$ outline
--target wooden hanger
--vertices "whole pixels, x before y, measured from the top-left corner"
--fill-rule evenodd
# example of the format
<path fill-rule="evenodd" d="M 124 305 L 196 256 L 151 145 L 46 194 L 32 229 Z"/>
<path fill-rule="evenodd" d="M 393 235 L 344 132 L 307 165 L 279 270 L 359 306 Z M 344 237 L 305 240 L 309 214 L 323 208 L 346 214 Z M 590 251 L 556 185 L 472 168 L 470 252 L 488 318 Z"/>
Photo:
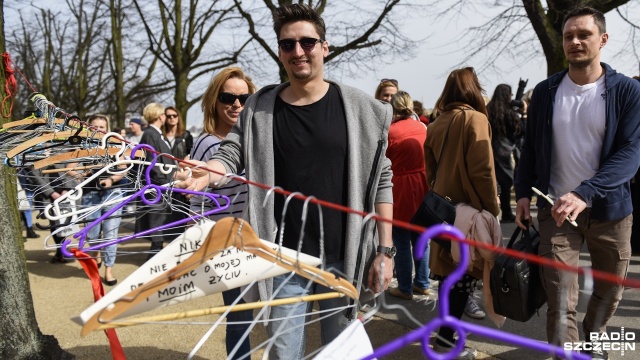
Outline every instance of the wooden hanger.
<path fill-rule="evenodd" d="M 44 174 L 58 173 L 62 172 L 75 171 L 93 169 L 97 168 L 101 168 L 105 166 L 105 164 L 92 164 L 94 165 L 80 166 L 72 166 L 72 167 L 47 169 L 40 171 Z"/>
<path fill-rule="evenodd" d="M 339 298 L 346 296 L 344 293 L 334 292 L 316 294 L 262 301 L 215 307 L 203 309 L 186 311 L 174 313 L 132 318 L 120 321 L 118 320 L 101 325 L 97 330 L 126 327 L 148 323 L 177 320 L 209 315 L 217 315 L 222 314 L 228 311 L 233 312 L 258 309 L 268 306 L 278 306 L 292 304 L 302 302 L 311 302 Z"/>
<path fill-rule="evenodd" d="M 167 286 L 173 281 L 188 273 L 215 255 L 232 246 L 253 254 L 320 284 L 341 292 L 354 299 L 358 300 L 358 292 L 350 282 L 331 273 L 298 261 L 270 248 L 261 241 L 248 223 L 241 219 L 228 217 L 218 221 L 208 234 L 202 246 L 186 259 L 169 271 L 137 288 L 102 310 L 96 313 L 86 321 L 80 334 L 83 336 L 99 328 L 103 323 L 111 321 L 125 312 L 130 308 L 146 299 Z"/>
<path fill-rule="evenodd" d="M 115 156 L 115 161 L 120 161 L 123 155 L 126 156 L 130 156 L 132 149 L 127 149 L 127 144 L 120 134 L 114 132 L 110 132 L 105 134 L 99 133 L 102 135 L 100 145 L 101 146 L 88 149 L 75 149 L 77 150 L 56 154 L 34 162 L 34 169 L 38 169 L 61 162 L 67 161 L 72 159 L 77 162 L 84 157 L 94 157 Z M 115 140 L 119 147 L 108 147 L 107 139 L 108 141 Z"/>
<path fill-rule="evenodd" d="M 75 130 L 58 131 L 58 132 L 44 134 L 33 138 L 26 141 L 8 151 L 7 152 L 7 157 L 11 158 L 20 154 L 39 144 L 55 140 L 68 140 L 69 137 L 74 135 L 87 138 L 94 136 L 97 138 L 101 138 L 102 133 L 97 132 L 85 129 L 81 131 Z"/>
<path fill-rule="evenodd" d="M 3 129 L 8 129 L 24 125 L 41 124 L 47 124 L 49 120 L 44 118 L 27 117 L 27 118 L 6 123 L 2 125 Z M 53 122 L 54 124 L 58 124 L 60 125 L 65 123 L 65 119 L 55 118 Z"/>
<path fill-rule="evenodd" d="M 57 154 L 44 159 L 40 160 L 34 162 L 34 169 L 40 169 L 51 165 L 69 160 L 76 159 L 81 163 L 82 158 L 89 157 L 119 156 L 130 156 L 132 149 L 126 149 L 120 154 L 122 150 L 120 147 L 100 148 L 96 148 L 90 149 L 79 149 L 72 151 Z M 73 170 L 73 168 L 66 170 Z"/>

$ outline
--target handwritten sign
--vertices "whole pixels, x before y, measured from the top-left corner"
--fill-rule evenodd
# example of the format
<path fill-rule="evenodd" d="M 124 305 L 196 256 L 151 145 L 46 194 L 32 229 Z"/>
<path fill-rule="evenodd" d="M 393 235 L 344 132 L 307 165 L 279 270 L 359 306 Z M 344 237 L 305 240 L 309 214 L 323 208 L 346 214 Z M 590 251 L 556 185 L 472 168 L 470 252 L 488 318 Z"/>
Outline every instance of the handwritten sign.
<path fill-rule="evenodd" d="M 234 247 L 230 247 L 218 253 L 208 260 L 172 282 L 166 287 L 162 289 L 122 314 L 119 318 L 130 316 L 154 309 L 183 302 L 200 297 L 249 284 L 254 281 L 261 280 L 290 272 L 274 263 Z M 192 255 L 203 243 L 215 223 L 214 221 L 206 220 L 188 229 L 114 288 L 102 298 L 82 312 L 74 321 L 83 324 L 95 314 L 121 298 L 133 290 L 162 275 Z M 321 263 L 320 259 L 282 247 L 282 253 L 312 266 L 316 266 Z M 280 247 L 276 244 L 261 239 L 268 246 L 275 250 Z"/>

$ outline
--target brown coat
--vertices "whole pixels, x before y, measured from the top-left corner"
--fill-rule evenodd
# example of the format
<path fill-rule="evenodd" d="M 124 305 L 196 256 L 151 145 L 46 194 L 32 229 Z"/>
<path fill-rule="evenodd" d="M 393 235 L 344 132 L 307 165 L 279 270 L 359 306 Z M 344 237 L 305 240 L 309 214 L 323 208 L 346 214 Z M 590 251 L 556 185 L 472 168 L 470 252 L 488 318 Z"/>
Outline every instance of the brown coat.
<path fill-rule="evenodd" d="M 438 116 L 437 120 L 428 126 L 429 135 L 424 145 L 427 180 L 433 190 L 440 195 L 449 197 L 456 203 L 462 202 L 468 204 L 479 211 L 486 210 L 496 217 L 500 210 L 498 203 L 497 190 L 491 141 L 491 129 L 487 117 L 481 113 L 464 104 L 452 104 L 447 111 Z M 456 268 L 450 253 L 431 241 L 430 262 L 430 271 L 437 275 L 445 276 L 449 274 Z M 482 279 L 482 267 L 481 262 L 469 273 L 477 278 Z M 450 123 L 451 125 L 444 149 L 441 148 Z M 440 167 L 436 164 L 439 157 Z"/>

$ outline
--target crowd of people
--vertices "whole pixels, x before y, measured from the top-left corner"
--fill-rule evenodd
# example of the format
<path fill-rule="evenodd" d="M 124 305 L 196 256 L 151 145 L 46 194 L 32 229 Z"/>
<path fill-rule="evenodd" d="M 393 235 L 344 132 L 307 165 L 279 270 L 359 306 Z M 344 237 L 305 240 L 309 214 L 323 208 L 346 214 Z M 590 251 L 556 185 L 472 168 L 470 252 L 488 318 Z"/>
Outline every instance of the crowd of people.
<path fill-rule="evenodd" d="M 363 224 L 361 216 L 330 209 L 309 207 L 306 224 L 299 218 L 305 201 L 271 196 L 263 189 L 251 189 L 237 180 L 229 181 L 220 174 L 240 174 L 249 180 L 294 191 L 390 219 L 409 222 L 429 189 L 502 222 L 513 222 L 526 230 L 533 185 L 556 200 L 553 207 L 539 199 L 540 255 L 576 267 L 581 246 L 586 240 L 594 268 L 625 277 L 630 255 L 631 205 L 629 182 L 640 165 L 640 83 L 619 73 L 600 61 L 600 50 L 608 41 L 604 17 L 599 11 L 581 6 L 565 16 L 562 41 L 569 68 L 539 83 L 520 106 L 514 107 L 512 88 L 507 84 L 498 84 L 488 102 L 473 67 L 452 70 L 433 110 L 426 110 L 405 91 L 396 79 L 381 79 L 373 97 L 358 89 L 324 79 L 324 59 L 329 53 L 324 20 L 309 6 L 296 4 L 275 9 L 274 28 L 278 41 L 278 55 L 290 81 L 257 89 L 247 72 L 234 66 L 216 73 L 203 96 L 204 130 L 194 141 L 176 107 L 152 103 L 143 109 L 141 118 L 130 118 L 127 141 L 150 145 L 157 151 L 214 170 L 214 174 L 191 165 L 193 171 L 168 174 L 152 169 L 152 182 L 162 185 L 178 179 L 177 187 L 228 195 L 234 201 L 226 211 L 211 218 L 233 216 L 246 218 L 263 240 L 282 239 L 284 246 L 315 256 L 323 255 L 327 269 L 350 280 L 363 279 L 368 290 L 411 301 L 414 295 L 430 295 L 434 283 L 441 282 L 457 267 L 450 250 L 434 242 L 424 250 L 421 261 L 414 260 L 412 232 L 384 221 Z M 547 324 L 548 342 L 556 345 L 580 340 L 576 314 L 578 275 L 543 267 L 542 274 L 548 299 Z M 304 315 L 312 304 L 299 303 L 271 308 L 267 332 L 276 338 L 269 354 L 272 359 L 299 359 L 305 355 Z M 587 340 L 591 332 L 604 332 L 621 298 L 623 286 L 597 280 L 581 330 Z M 460 319 L 464 313 L 477 319 L 485 316 L 474 294 L 482 278 L 484 263 L 476 261 L 449 294 L 450 315 Z M 282 275 L 260 283 L 261 300 L 322 293 L 330 290 L 299 276 Z M 126 178 L 121 175 L 111 175 L 90 189 L 84 205 L 97 204 L 122 196 L 116 185 Z M 229 313 L 226 342 L 228 354 L 240 342 L 253 317 L 251 310 Z M 355 316 L 354 312 L 338 312 L 321 319 L 321 337 L 324 345 L 335 339 Z M 143 213 L 136 220 L 136 232 L 184 218 L 184 213 L 161 208 Z M 450 352 L 456 342 L 454 328 L 440 327 L 433 348 L 440 353 Z M 100 256 L 105 266 L 104 284 L 115 285 L 114 268 L 116 246 L 105 248 Z M 119 219 L 95 227 L 89 238 L 117 238 Z M 42 194 L 54 201 L 72 185 L 57 187 L 42 176 L 37 184 L 48 187 Z M 151 235 L 150 257 L 172 237 L 159 231 Z M 347 307 L 350 300 L 341 298 L 319 301 L 320 310 Z M 211 206 L 201 197 L 183 199 L 175 192 L 176 201 L 188 202 L 195 212 Z M 94 114 L 88 122 L 100 130 L 109 131 L 109 118 Z M 225 305 L 231 304 L 241 293 L 237 288 L 222 293 Z M 239 357 L 250 351 L 249 337 L 244 337 L 237 353 Z M 477 351 L 466 347 L 457 358 L 474 359 Z M 515 215 L 510 204 L 514 188 L 517 202 Z M 177 164 L 170 157 L 159 157 L 160 163 Z M 606 359 L 606 354 L 592 352 L 593 359 Z M 398 286 L 388 289 L 395 272 Z M 59 252 L 51 262 L 65 262 Z M 88 175 L 69 173 L 77 181 Z M 280 223 L 286 223 L 287 231 L 281 234 Z M 566 220 L 575 220 L 578 226 L 572 226 Z"/>

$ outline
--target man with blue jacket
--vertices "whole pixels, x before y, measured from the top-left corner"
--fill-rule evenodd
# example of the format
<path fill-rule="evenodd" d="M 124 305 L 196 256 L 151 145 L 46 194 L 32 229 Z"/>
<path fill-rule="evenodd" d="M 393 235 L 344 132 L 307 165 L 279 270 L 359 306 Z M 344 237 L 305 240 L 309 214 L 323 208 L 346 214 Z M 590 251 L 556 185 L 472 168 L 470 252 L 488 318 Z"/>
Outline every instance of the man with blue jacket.
<path fill-rule="evenodd" d="M 604 15 L 599 11 L 585 6 L 573 10 L 565 16 L 563 24 L 563 48 L 569 64 L 569 69 L 553 75 L 536 86 L 528 112 L 526 135 L 515 184 L 517 201 L 516 222 L 521 228 L 526 229 L 523 220 L 530 219 L 530 201 L 533 185 L 556 200 L 552 207 L 540 197 L 537 203 L 541 238 L 539 255 L 576 267 L 579 263 L 580 250 L 586 240 L 592 263 L 592 268 L 625 277 L 631 253 L 630 240 L 632 224 L 632 206 L 629 181 L 636 173 L 640 160 L 640 83 L 617 72 L 608 65 L 600 62 L 601 50 L 608 40 Z M 541 270 L 548 300 L 547 323 L 547 338 L 550 343 L 562 346 L 565 342 L 579 342 L 576 314 L 579 287 L 577 274 L 546 267 Z M 622 296 L 623 286 L 596 279 L 582 326 L 587 342 L 591 333 L 603 333 Z M 591 351 L 593 359 L 607 359 L 606 352 Z"/>

